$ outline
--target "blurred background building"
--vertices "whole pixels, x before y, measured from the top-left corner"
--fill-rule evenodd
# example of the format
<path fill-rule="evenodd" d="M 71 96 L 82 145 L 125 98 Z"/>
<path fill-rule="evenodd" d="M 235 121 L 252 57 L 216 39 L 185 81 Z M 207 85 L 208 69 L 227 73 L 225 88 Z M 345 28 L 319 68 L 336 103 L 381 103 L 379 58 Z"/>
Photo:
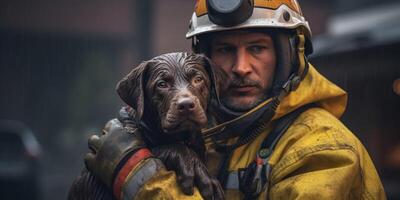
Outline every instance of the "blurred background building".
<path fill-rule="evenodd" d="M 122 103 L 114 89 L 116 82 L 134 66 L 138 65 L 141 61 L 162 53 L 177 51 L 190 51 L 190 42 L 184 38 L 195 0 L 121 0 L 117 1 L 99 0 L 38 0 L 34 1 L 22 0 L 1 0 L 0 8 L 0 119 L 16 120 L 25 123 L 37 137 L 42 149 L 39 159 L 39 199 L 64 199 L 72 181 L 83 166 L 83 157 L 87 150 L 86 143 L 88 135 L 100 132 L 105 122 L 116 115 Z M 305 15 L 311 25 L 313 31 L 315 52 L 310 60 L 323 74 L 349 92 L 349 102 L 347 111 L 343 118 L 344 122 L 363 142 L 369 151 L 376 165 L 390 199 L 399 199 L 400 177 L 400 83 L 400 2 L 395 0 L 339 0 L 335 1 L 317 0 L 299 0 Z M 0 158 L 0 163 L 8 163 Z"/>

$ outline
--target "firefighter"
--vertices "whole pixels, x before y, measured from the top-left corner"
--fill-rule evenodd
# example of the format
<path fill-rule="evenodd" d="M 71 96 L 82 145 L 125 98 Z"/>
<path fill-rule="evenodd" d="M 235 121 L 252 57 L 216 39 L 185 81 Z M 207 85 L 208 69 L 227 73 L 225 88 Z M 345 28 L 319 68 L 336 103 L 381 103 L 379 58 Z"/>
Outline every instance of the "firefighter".
<path fill-rule="evenodd" d="M 311 30 L 296 0 L 233 0 L 229 1 L 211 0 L 198 0 L 189 27 L 186 37 L 192 40 L 193 52 L 206 54 L 213 62 L 215 68 L 224 71 L 227 76 L 224 84 L 220 88 L 223 95 L 214 104 L 220 108 L 216 116 L 217 122 L 215 126 L 202 131 L 207 143 L 208 155 L 207 165 L 217 177 L 225 191 L 225 199 L 386 199 L 382 184 L 372 161 L 362 143 L 338 119 L 344 113 L 347 101 L 347 93 L 320 74 L 307 60 L 307 56 L 312 53 Z M 105 181 L 113 190 L 116 198 L 131 199 L 201 199 L 201 186 L 197 186 L 191 195 L 184 194 L 177 183 L 175 172 L 166 170 L 160 161 L 152 157 L 139 137 L 130 135 L 130 144 L 114 138 L 127 139 L 123 128 L 111 128 L 122 126 L 118 121 L 119 125 L 108 124 L 105 136 L 90 138 L 89 145 L 96 146 L 96 151 L 89 153 L 86 158 L 87 167 Z M 108 145 L 113 142 L 119 145 Z M 104 152 L 115 152 L 111 155 Z"/>

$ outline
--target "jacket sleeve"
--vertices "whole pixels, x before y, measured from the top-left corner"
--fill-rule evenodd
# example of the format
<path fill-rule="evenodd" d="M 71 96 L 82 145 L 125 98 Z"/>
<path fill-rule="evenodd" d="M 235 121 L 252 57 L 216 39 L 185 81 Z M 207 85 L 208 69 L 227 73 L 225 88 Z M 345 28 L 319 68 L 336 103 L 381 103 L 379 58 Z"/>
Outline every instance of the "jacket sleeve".
<path fill-rule="evenodd" d="M 173 199 L 203 199 L 196 187 L 193 195 L 189 196 L 184 194 L 180 189 L 177 183 L 175 172 L 171 171 L 167 171 L 160 161 L 156 158 L 149 158 L 144 160 L 143 160 L 133 169 L 130 172 L 127 176 L 122 186 L 121 191 L 121 199 L 136 199 L 140 200 L 155 199 L 155 200 L 160 199 L 166 200 Z"/>
<path fill-rule="evenodd" d="M 152 199 L 157 200 L 161 199 L 165 200 L 168 199 L 197 200 L 201 200 L 202 198 L 197 188 L 194 189 L 194 194 L 190 196 L 186 195 L 182 192 L 177 184 L 176 177 L 175 173 L 172 171 L 168 171 L 164 169 L 161 169 L 140 188 L 134 199 L 143 200 Z"/>

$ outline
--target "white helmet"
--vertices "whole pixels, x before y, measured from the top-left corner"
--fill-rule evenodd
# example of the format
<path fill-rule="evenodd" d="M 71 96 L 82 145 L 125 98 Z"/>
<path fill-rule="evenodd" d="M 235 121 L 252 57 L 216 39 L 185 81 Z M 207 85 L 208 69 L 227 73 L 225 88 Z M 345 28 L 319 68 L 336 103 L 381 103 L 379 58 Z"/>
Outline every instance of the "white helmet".
<path fill-rule="evenodd" d="M 189 30 L 186 35 L 186 38 L 192 38 L 194 46 L 197 41 L 196 36 L 206 33 L 228 30 L 248 28 L 270 28 L 293 29 L 302 31 L 307 42 L 310 42 L 311 36 L 311 30 L 308 23 L 305 19 L 303 15 L 300 7 L 296 0 L 197 0 L 194 12 L 190 21 Z"/>

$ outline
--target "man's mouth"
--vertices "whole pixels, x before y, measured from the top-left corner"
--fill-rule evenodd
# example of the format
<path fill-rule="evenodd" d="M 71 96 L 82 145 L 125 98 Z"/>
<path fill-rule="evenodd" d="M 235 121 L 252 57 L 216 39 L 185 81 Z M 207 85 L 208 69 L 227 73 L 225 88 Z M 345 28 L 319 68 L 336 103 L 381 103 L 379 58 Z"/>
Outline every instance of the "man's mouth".
<path fill-rule="evenodd" d="M 235 93 L 240 95 L 252 93 L 258 89 L 257 85 L 235 85 L 237 86 L 232 86 L 230 87 L 230 91 L 235 94 Z"/>
<path fill-rule="evenodd" d="M 242 93 L 248 93 L 256 89 L 258 87 L 252 86 L 248 85 L 250 86 L 241 86 L 231 87 L 231 88 L 233 92 Z"/>
<path fill-rule="evenodd" d="M 251 93 L 258 92 L 256 91 L 260 89 L 260 86 L 258 82 L 254 80 L 252 80 L 248 78 L 236 78 L 231 81 L 228 87 L 228 91 L 233 94 L 236 95 L 247 95 Z"/>

